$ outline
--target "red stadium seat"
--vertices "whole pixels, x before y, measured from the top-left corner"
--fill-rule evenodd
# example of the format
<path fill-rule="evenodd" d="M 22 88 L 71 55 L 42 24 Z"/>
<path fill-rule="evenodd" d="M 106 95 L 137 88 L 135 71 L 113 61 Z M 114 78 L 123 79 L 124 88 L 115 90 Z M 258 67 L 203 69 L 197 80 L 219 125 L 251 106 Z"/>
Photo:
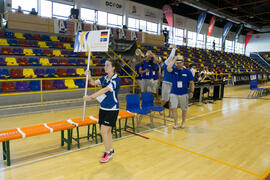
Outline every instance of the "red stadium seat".
<path fill-rule="evenodd" d="M 16 89 L 13 82 L 2 82 L 2 89 L 1 87 L 2 91 L 2 92 L 6 93 L 11 92 L 16 92 Z"/>
<path fill-rule="evenodd" d="M 53 81 L 49 80 L 45 80 L 43 81 L 42 82 L 42 86 L 44 90 L 54 90 L 57 88 L 53 86 Z"/>
<path fill-rule="evenodd" d="M 20 67 L 21 66 L 29 66 L 28 60 L 25 58 L 18 58 L 18 61 L 17 61 Z"/>
<path fill-rule="evenodd" d="M 13 78 L 24 78 L 23 74 L 21 69 L 11 69 L 10 72 L 10 76 Z"/>
<path fill-rule="evenodd" d="M 67 75 L 66 69 L 57 69 L 57 75 L 60 77 L 66 77 Z"/>

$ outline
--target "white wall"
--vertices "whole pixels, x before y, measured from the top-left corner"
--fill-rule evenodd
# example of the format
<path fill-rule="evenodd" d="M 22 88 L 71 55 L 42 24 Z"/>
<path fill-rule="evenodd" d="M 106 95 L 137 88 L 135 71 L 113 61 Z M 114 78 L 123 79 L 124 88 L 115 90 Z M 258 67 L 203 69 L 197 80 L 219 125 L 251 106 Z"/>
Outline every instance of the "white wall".
<path fill-rule="evenodd" d="M 246 50 L 246 54 L 248 54 L 252 52 L 270 52 L 270 33 L 260 33 L 262 34 L 257 34 L 253 35 L 248 44 L 247 45 Z"/>

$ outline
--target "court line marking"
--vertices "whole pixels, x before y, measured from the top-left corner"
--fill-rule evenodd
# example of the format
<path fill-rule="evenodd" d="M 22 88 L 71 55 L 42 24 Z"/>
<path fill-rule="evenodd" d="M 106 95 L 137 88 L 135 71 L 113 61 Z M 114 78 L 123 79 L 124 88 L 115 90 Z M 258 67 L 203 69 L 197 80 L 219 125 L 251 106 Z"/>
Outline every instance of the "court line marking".
<path fill-rule="evenodd" d="M 264 174 L 259 177 L 259 180 L 267 180 L 265 178 L 269 175 L 270 177 L 270 167 Z"/>
<path fill-rule="evenodd" d="M 8 167 L 0 168 L 0 172 L 5 170 L 14 168 L 26 165 L 37 162 L 44 160 L 50 159 L 51 158 L 56 157 L 67 154 L 74 152 L 75 152 L 86 149 L 97 146 L 102 144 L 103 143 L 99 143 L 97 144 L 91 145 L 84 147 L 83 147 L 79 149 L 72 150 L 65 152 L 41 158 L 30 161 L 25 162 L 20 164 L 12 165 Z M 228 108 L 222 108 L 222 109 L 214 111 L 200 115 L 196 116 L 192 118 L 188 118 L 187 120 L 189 119 L 193 119 L 199 117 L 213 113 L 227 109 L 230 109 Z M 155 131 L 162 132 L 157 130 L 157 129 L 164 128 L 164 126 L 156 128 L 146 130 L 136 134 L 141 134 L 153 131 Z M 115 139 L 113 139 L 113 141 L 117 141 L 123 139 L 133 136 L 136 136 L 133 134 L 119 138 Z M 241 104 L 245 104 L 247 102 L 242 102 L 244 103 L 239 103 L 236 105 L 234 106 L 237 106 Z M 173 124 L 172 122 L 171 124 L 167 124 L 169 125 Z M 256 174 L 255 176 L 260 176 Z"/>
<path fill-rule="evenodd" d="M 192 151 L 181 147 L 176 145 L 165 142 L 155 138 L 149 138 L 157 142 L 161 142 L 160 143 L 168 145 L 175 148 L 183 150 L 183 151 L 191 153 L 204 158 L 218 163 L 241 171 L 249 174 L 255 176 L 259 177 L 261 176 L 257 174 L 243 169 L 233 165 L 231 165 L 222 161 L 209 157 L 202 154 L 198 153 Z"/>

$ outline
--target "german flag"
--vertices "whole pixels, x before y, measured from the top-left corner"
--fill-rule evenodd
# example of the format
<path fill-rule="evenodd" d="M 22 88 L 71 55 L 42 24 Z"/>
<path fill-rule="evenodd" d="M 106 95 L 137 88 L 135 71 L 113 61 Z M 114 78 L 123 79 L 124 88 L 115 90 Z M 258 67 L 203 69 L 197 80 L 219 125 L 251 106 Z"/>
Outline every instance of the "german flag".
<path fill-rule="evenodd" d="M 108 38 L 108 32 L 107 31 L 105 32 L 101 32 L 101 38 Z"/>

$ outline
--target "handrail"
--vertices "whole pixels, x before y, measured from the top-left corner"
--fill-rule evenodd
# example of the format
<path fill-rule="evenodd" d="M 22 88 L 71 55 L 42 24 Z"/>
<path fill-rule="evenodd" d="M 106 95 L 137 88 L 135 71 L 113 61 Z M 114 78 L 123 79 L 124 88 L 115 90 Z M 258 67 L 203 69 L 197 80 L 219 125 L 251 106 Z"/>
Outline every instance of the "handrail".
<path fill-rule="evenodd" d="M 66 80 L 73 79 L 71 80 L 78 79 L 86 79 L 86 77 L 75 77 L 69 78 L 71 77 L 68 77 L 64 78 L 46 78 L 20 79 L 8 79 L 0 80 L 0 82 L 8 82 L 13 81 L 11 82 L 22 81 L 40 81 L 40 90 L 38 91 L 25 92 L 9 93 L 4 93 L 0 94 L 0 98 L 2 96 L 7 96 L 24 95 L 39 94 L 41 95 L 40 100 L 42 106 L 43 103 L 43 94 L 50 93 L 64 92 L 81 91 L 86 90 L 83 88 L 79 88 L 60 90 L 45 90 L 44 92 L 42 85 L 42 81 L 51 80 Z M 134 77 L 132 76 L 119 76 L 120 78 L 123 77 L 130 78 L 133 80 L 133 84 L 131 85 L 123 85 L 120 87 L 133 87 L 133 91 L 135 91 L 135 86 Z M 101 89 L 101 87 L 94 86 L 87 89 L 91 90 L 91 89 L 96 91 L 97 89 Z M 101 77 L 102 76 L 93 76 L 93 79 L 97 79 Z"/>
<path fill-rule="evenodd" d="M 108 49 L 116 56 L 127 66 L 131 69 L 134 75 L 138 76 L 137 72 L 132 69 L 121 57 L 110 48 Z"/>

